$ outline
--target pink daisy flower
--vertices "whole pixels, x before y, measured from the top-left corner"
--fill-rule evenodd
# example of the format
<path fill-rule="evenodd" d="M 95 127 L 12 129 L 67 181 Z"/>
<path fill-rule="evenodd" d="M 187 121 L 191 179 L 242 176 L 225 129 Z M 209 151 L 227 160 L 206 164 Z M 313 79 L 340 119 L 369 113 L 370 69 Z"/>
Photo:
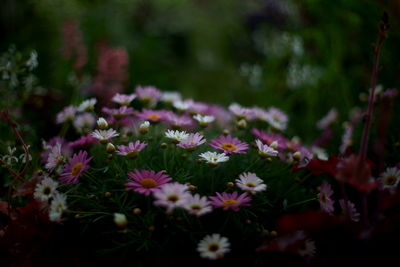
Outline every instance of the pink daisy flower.
<path fill-rule="evenodd" d="M 360 220 L 360 213 L 358 213 L 353 202 L 349 201 L 347 201 L 347 205 L 348 211 L 346 211 L 346 206 L 345 201 L 344 199 L 340 199 L 339 202 L 340 205 L 344 214 L 348 214 L 351 220 L 357 222 Z"/>
<path fill-rule="evenodd" d="M 329 214 L 333 214 L 334 210 L 334 200 L 332 200 L 333 191 L 330 184 L 328 182 L 324 181 L 323 182 L 320 188 L 320 192 L 318 195 L 318 200 L 320 204 L 321 209 Z"/>
<path fill-rule="evenodd" d="M 209 197 L 212 202 L 211 203 L 214 207 L 219 208 L 223 208 L 224 210 L 228 210 L 230 209 L 237 212 L 241 206 L 249 206 L 249 203 L 252 199 L 248 197 L 246 192 L 242 194 L 239 197 L 237 192 L 229 193 L 224 192 L 221 194 L 217 192 L 216 195 L 218 196 L 213 196 Z"/>
<path fill-rule="evenodd" d="M 206 139 L 204 139 L 204 136 L 198 133 L 190 133 L 188 137 L 179 142 L 180 143 L 176 145 L 178 146 L 185 149 L 189 151 L 194 151 L 197 147 L 206 142 Z"/>
<path fill-rule="evenodd" d="M 151 170 L 141 170 L 135 169 L 135 172 L 129 172 L 128 175 L 131 179 L 125 184 L 128 190 L 137 192 L 138 193 L 146 195 L 149 195 L 158 189 L 163 185 L 172 180 L 173 179 L 162 171 L 156 173 L 155 171 Z"/>
<path fill-rule="evenodd" d="M 260 156 L 264 158 L 273 156 L 274 157 L 278 155 L 278 151 L 271 147 L 267 145 L 262 143 L 258 138 L 256 141 L 256 144 L 258 148 L 258 152 Z"/>
<path fill-rule="evenodd" d="M 64 108 L 63 111 L 59 112 L 56 117 L 56 120 L 57 124 L 61 124 L 65 122 L 72 121 L 75 117 L 76 111 L 77 113 L 77 108 L 72 106 L 68 106 Z"/>
<path fill-rule="evenodd" d="M 268 115 L 266 118 L 267 121 L 273 128 L 281 131 L 286 129 L 287 128 L 288 120 L 288 116 L 283 112 L 279 109 L 274 107 L 272 107 L 268 109 Z"/>
<path fill-rule="evenodd" d="M 120 145 L 116 147 L 118 148 L 117 154 L 120 155 L 125 156 L 129 158 L 133 158 L 137 157 L 140 151 L 148 145 L 145 143 L 141 143 L 138 139 L 135 143 L 131 142 L 127 145 L 129 146 Z"/>
<path fill-rule="evenodd" d="M 155 205 L 165 207 L 168 213 L 172 212 L 176 208 L 183 208 L 188 199 L 191 195 L 188 191 L 188 186 L 183 184 L 178 183 L 174 182 L 176 183 L 171 183 L 165 184 L 158 189 L 153 194 L 156 200 L 154 203 Z"/>
<path fill-rule="evenodd" d="M 143 109 L 142 112 L 138 113 L 137 116 L 142 119 L 145 120 L 152 122 L 157 122 L 161 121 L 166 120 L 166 117 L 169 112 L 164 110 L 153 110 Z"/>
<path fill-rule="evenodd" d="M 226 136 L 221 135 L 219 138 L 211 140 L 210 145 L 211 147 L 224 151 L 225 154 L 234 154 L 238 153 L 241 154 L 246 154 L 245 150 L 249 149 L 248 148 L 248 144 L 244 142 L 243 142 L 236 138 L 232 138 L 230 135 Z"/>
<path fill-rule="evenodd" d="M 189 127 L 193 125 L 193 120 L 187 115 L 185 115 L 179 116 L 171 112 L 171 113 L 166 114 L 166 119 L 169 124 L 171 124 L 171 127 L 174 129 L 181 129 L 187 127 Z"/>
<path fill-rule="evenodd" d="M 88 163 L 91 161 L 92 157 L 88 158 L 88 155 L 86 151 L 79 151 L 76 155 L 76 153 L 70 158 L 69 158 L 68 162 L 69 163 L 64 165 L 64 171 L 60 176 L 60 181 L 65 184 L 76 184 L 83 173 L 85 171 L 89 168 L 89 167 Z"/>
<path fill-rule="evenodd" d="M 82 148 L 86 147 L 90 145 L 98 142 L 98 139 L 93 137 L 94 136 L 88 135 L 87 136 L 83 136 L 76 140 L 69 143 L 68 144 L 69 147 L 74 148 Z"/>
<path fill-rule="evenodd" d="M 102 108 L 102 111 L 107 114 L 114 117 L 116 119 L 120 119 L 125 116 L 130 115 L 134 113 L 134 109 L 130 107 L 125 106 L 121 106 L 121 107 L 116 109 L 112 109 L 105 107 Z"/>
<path fill-rule="evenodd" d="M 228 108 L 229 110 L 230 111 L 235 115 L 238 120 L 242 119 L 249 120 L 253 119 L 254 116 L 253 111 L 253 110 L 249 108 L 245 108 L 236 103 L 232 103 Z"/>
<path fill-rule="evenodd" d="M 251 131 L 253 135 L 257 137 L 259 139 L 264 143 L 270 146 L 275 140 L 278 144 L 278 148 L 276 148 L 280 151 L 285 150 L 289 141 L 283 136 L 279 134 L 277 134 L 267 133 L 261 130 L 259 130 L 255 128 L 254 127 Z"/>
<path fill-rule="evenodd" d="M 143 102 L 149 104 L 147 105 L 151 107 L 155 105 L 160 99 L 162 95 L 162 94 L 156 87 L 152 86 L 138 86 L 135 88 L 135 92 L 138 99 Z"/>

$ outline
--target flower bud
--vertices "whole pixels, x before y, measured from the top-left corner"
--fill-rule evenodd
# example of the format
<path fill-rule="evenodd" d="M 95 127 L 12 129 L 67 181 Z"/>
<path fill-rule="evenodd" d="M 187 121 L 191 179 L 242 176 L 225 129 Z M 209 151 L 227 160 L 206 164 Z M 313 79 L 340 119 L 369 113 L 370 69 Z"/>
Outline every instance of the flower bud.
<path fill-rule="evenodd" d="M 100 129 L 106 129 L 108 128 L 108 124 L 106 120 L 102 117 L 101 117 L 97 120 L 97 124 Z"/>
<path fill-rule="evenodd" d="M 127 219 L 125 215 L 121 213 L 114 213 L 114 223 L 119 227 L 125 227 L 128 223 Z"/>
<path fill-rule="evenodd" d="M 145 134 L 149 131 L 150 123 L 149 121 L 144 121 L 139 127 L 139 131 L 141 134 Z"/>
<path fill-rule="evenodd" d="M 114 145 L 112 143 L 108 143 L 106 147 L 106 151 L 109 153 L 113 153 L 116 149 Z"/>
<path fill-rule="evenodd" d="M 239 129 L 243 129 L 247 128 L 247 124 L 246 120 L 243 119 L 239 120 L 236 124 L 236 125 Z"/>
<path fill-rule="evenodd" d="M 270 147 L 276 150 L 278 147 L 279 146 L 278 141 L 273 141 L 270 145 Z"/>

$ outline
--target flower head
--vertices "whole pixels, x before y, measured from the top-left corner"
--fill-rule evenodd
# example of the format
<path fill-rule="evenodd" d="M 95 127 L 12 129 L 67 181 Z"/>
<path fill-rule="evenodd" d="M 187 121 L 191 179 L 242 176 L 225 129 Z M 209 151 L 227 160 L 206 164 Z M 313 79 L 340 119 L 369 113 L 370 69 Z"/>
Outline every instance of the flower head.
<path fill-rule="evenodd" d="M 239 176 L 239 179 L 236 179 L 236 185 L 243 190 L 249 193 L 254 194 L 266 190 L 267 186 L 262 179 L 260 179 L 255 173 L 247 172 L 249 173 L 244 173 Z"/>
<path fill-rule="evenodd" d="M 235 154 L 237 153 L 242 154 L 247 153 L 244 151 L 248 149 L 248 144 L 244 142 L 243 142 L 236 138 L 232 138 L 230 135 L 226 136 L 223 135 L 219 137 L 219 138 L 211 140 L 210 145 L 214 148 L 224 151 L 225 154 Z"/>
<path fill-rule="evenodd" d="M 186 202 L 188 197 L 190 197 L 190 193 L 187 191 L 189 186 L 182 184 L 178 183 L 168 183 L 163 185 L 157 190 L 153 194 L 156 200 L 155 199 L 154 205 L 161 206 L 166 208 L 168 213 L 177 208 L 182 208 Z"/>
<path fill-rule="evenodd" d="M 188 127 L 192 125 L 193 123 L 192 119 L 187 115 L 185 115 L 179 116 L 171 112 L 166 114 L 166 119 L 169 124 L 171 124 L 172 128 L 175 129 L 180 129 L 184 127 Z"/>
<path fill-rule="evenodd" d="M 90 113 L 82 113 L 84 114 L 77 115 L 73 121 L 73 124 L 76 130 L 81 133 L 92 129 L 96 123 L 96 120 L 94 116 Z"/>
<path fill-rule="evenodd" d="M 189 136 L 189 134 L 184 131 L 180 131 L 176 130 L 177 131 L 172 130 L 168 130 L 165 132 L 165 136 L 168 138 L 172 140 L 172 142 L 176 143 L 176 144 L 188 138 Z"/>
<path fill-rule="evenodd" d="M 204 139 L 204 136 L 198 133 L 190 133 L 189 136 L 181 141 L 176 145 L 178 146 L 185 149 L 189 151 L 192 151 L 196 149 L 197 147 L 206 142 L 206 139 Z"/>
<path fill-rule="evenodd" d="M 221 153 L 213 152 L 208 151 L 208 152 L 201 153 L 199 156 L 209 164 L 213 166 L 215 166 L 222 162 L 225 162 L 229 160 L 229 158 L 225 153 Z"/>
<path fill-rule="evenodd" d="M 61 219 L 61 218 L 63 211 L 67 209 L 66 198 L 65 194 L 57 193 L 53 195 L 53 198 L 50 205 L 49 216 L 50 220 L 55 222 L 59 222 Z"/>
<path fill-rule="evenodd" d="M 119 104 L 123 106 L 127 106 L 137 97 L 135 96 L 137 95 L 133 94 L 128 95 L 122 94 L 117 93 L 117 94 L 113 96 L 112 101 Z"/>
<path fill-rule="evenodd" d="M 178 92 L 173 91 L 171 92 L 167 91 L 162 93 L 161 100 L 162 101 L 166 103 L 171 104 L 182 99 L 181 94 Z"/>
<path fill-rule="evenodd" d="M 225 210 L 229 210 L 229 209 L 237 212 L 241 206 L 249 206 L 249 203 L 252 199 L 248 197 L 246 192 L 242 194 L 239 197 L 237 192 L 229 193 L 223 192 L 222 194 L 217 192 L 216 195 L 218 196 L 211 196 L 210 198 L 212 202 L 212 205 L 217 208 L 222 208 Z"/>
<path fill-rule="evenodd" d="M 111 129 L 105 130 L 96 130 L 90 135 L 93 137 L 97 139 L 102 143 L 104 144 L 108 142 L 111 138 L 118 136 L 120 135 L 115 131 L 116 130 L 109 128 Z"/>
<path fill-rule="evenodd" d="M 393 167 L 391 168 L 387 168 L 380 176 L 378 180 L 378 181 L 383 189 L 388 189 L 392 191 L 394 191 L 399 183 L 400 179 L 400 171 L 397 167 Z"/>
<path fill-rule="evenodd" d="M 54 180 L 48 177 L 45 177 L 41 182 L 36 185 L 34 193 L 34 197 L 36 200 L 43 201 L 47 201 L 54 196 L 54 195 L 57 191 L 58 183 L 54 181 Z"/>
<path fill-rule="evenodd" d="M 77 111 L 77 108 L 72 106 L 67 106 L 69 107 L 65 107 L 61 112 L 57 114 L 56 118 L 56 122 L 59 124 L 69 121 L 72 121 L 74 118 Z"/>
<path fill-rule="evenodd" d="M 360 220 L 360 213 L 358 213 L 355 207 L 354 203 L 350 202 L 352 201 L 347 201 L 347 206 L 348 212 L 346 209 L 346 203 L 344 199 L 338 200 L 344 214 L 348 214 L 351 220 L 357 222 Z"/>
<path fill-rule="evenodd" d="M 201 216 L 208 213 L 212 211 L 212 210 L 211 204 L 205 196 L 202 197 L 198 194 L 194 194 L 196 195 L 191 195 L 186 198 L 186 202 L 183 205 L 184 209 L 188 211 L 191 215 Z"/>
<path fill-rule="evenodd" d="M 112 109 L 105 107 L 102 108 L 102 111 L 107 114 L 112 116 L 116 119 L 120 119 L 124 117 L 125 116 L 134 114 L 134 109 L 130 107 L 125 106 L 121 106 L 121 107 L 114 109 Z"/>
<path fill-rule="evenodd" d="M 258 152 L 261 158 L 262 157 L 264 158 L 269 157 L 274 157 L 278 155 L 278 151 L 273 148 L 272 147 L 262 143 L 258 138 L 256 141 L 256 144 L 258 148 Z"/>
<path fill-rule="evenodd" d="M 249 108 L 245 108 L 236 103 L 232 103 L 228 108 L 236 117 L 236 118 L 240 120 L 240 119 L 251 120 L 253 117 L 253 110 Z"/>
<path fill-rule="evenodd" d="M 143 109 L 142 112 L 138 113 L 137 116 L 142 119 L 145 120 L 152 122 L 157 122 L 166 120 L 166 115 L 170 112 L 163 110 L 153 110 Z"/>
<path fill-rule="evenodd" d="M 270 125 L 272 127 L 275 129 L 282 131 L 286 129 L 287 127 L 288 120 L 288 116 L 280 110 L 274 107 L 272 107 L 268 109 L 268 116 L 266 117 L 267 121 Z"/>
<path fill-rule="evenodd" d="M 336 120 L 338 116 L 338 112 L 337 112 L 336 108 L 332 108 L 322 119 L 318 121 L 316 125 L 318 129 L 320 129 L 322 130 L 327 128 Z"/>
<path fill-rule="evenodd" d="M 117 154 L 120 155 L 125 156 L 129 158 L 133 158 L 137 156 L 141 150 L 147 146 L 147 144 L 145 143 L 141 143 L 138 139 L 135 143 L 131 142 L 127 145 L 129 146 L 120 145 L 116 147 L 118 148 Z"/>
<path fill-rule="evenodd" d="M 78 108 L 79 111 L 84 112 L 90 111 L 94 109 L 94 105 L 98 102 L 97 101 L 95 98 L 91 98 L 91 99 L 86 100 L 81 103 Z"/>
<path fill-rule="evenodd" d="M 97 140 L 99 139 L 92 137 L 94 136 L 88 135 L 86 136 L 82 136 L 78 139 L 74 141 L 69 143 L 68 146 L 72 148 L 86 147 L 99 141 Z"/>
<path fill-rule="evenodd" d="M 222 258 L 224 255 L 230 251 L 230 244 L 227 238 L 225 237 L 220 236 L 220 234 L 211 234 L 213 235 L 208 235 L 203 238 L 199 243 L 197 249 L 197 250 L 202 258 L 211 259 L 209 260 L 214 260 Z"/>
<path fill-rule="evenodd" d="M 68 160 L 68 164 L 65 164 L 63 173 L 60 176 L 60 180 L 62 183 L 69 184 L 73 184 L 77 183 L 79 178 L 80 178 L 84 171 L 86 171 L 89 167 L 88 163 L 91 161 L 92 157 L 88 158 L 88 155 L 86 151 L 79 151 L 79 153 L 75 154 Z"/>
<path fill-rule="evenodd" d="M 159 100 L 160 99 L 162 94 L 161 93 L 158 89 L 153 86 L 138 86 L 135 88 L 135 92 L 138 99 L 143 102 L 147 104 L 148 104 L 149 107 L 155 106 L 155 105 Z"/>
<path fill-rule="evenodd" d="M 55 146 L 51 147 L 50 153 L 48 154 L 48 158 L 45 167 L 46 169 L 51 170 L 55 169 L 58 166 L 64 162 L 64 155 L 62 151 L 62 147 L 61 143 L 57 143 Z"/>
<path fill-rule="evenodd" d="M 207 116 L 207 115 L 205 116 L 198 114 L 194 115 L 193 117 L 197 122 L 198 120 L 199 125 L 202 127 L 206 127 L 212 122 L 216 119 L 215 118 L 214 116 Z"/>
<path fill-rule="evenodd" d="M 151 170 L 141 170 L 135 169 L 135 172 L 129 172 L 128 175 L 130 179 L 126 184 L 128 190 L 134 191 L 141 194 L 149 195 L 158 189 L 163 185 L 172 180 L 173 179 L 162 171 L 156 173 L 155 171 Z"/>
<path fill-rule="evenodd" d="M 324 181 L 323 182 L 320 188 L 320 192 L 318 195 L 318 200 L 320 204 L 321 209 L 329 214 L 333 214 L 334 208 L 334 200 L 332 200 L 333 191 L 330 184 L 328 182 Z"/>

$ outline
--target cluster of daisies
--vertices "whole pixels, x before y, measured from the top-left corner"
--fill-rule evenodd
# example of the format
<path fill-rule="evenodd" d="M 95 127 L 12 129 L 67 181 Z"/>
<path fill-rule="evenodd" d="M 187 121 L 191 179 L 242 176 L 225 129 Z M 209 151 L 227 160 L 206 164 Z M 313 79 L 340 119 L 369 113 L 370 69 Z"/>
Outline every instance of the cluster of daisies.
<path fill-rule="evenodd" d="M 118 157 L 133 160 L 141 155 L 141 151 L 148 149 L 153 139 L 145 138 L 151 130 L 180 149 L 193 154 L 200 147 L 210 147 L 216 151 L 206 151 L 198 154 L 198 159 L 213 167 L 228 161 L 233 154 L 258 153 L 259 157 L 268 161 L 275 159 L 289 163 L 298 162 L 303 168 L 311 159 L 328 160 L 327 154 L 321 147 L 303 145 L 298 137 L 289 139 L 282 133 L 288 126 L 288 116 L 278 108 L 243 107 L 236 103 L 232 104 L 226 109 L 224 107 L 182 98 L 178 92 L 162 92 L 151 86 L 137 86 L 133 94 L 117 94 L 111 99 L 113 107 L 96 107 L 97 101 L 93 98 L 84 101 L 77 106 L 68 106 L 56 115 L 56 122 L 65 126 L 72 125 L 79 137 L 75 140 L 69 141 L 57 136 L 47 142 L 43 142 L 42 160 L 45 168 L 45 178 L 36 185 L 35 198 L 48 205 L 50 218 L 54 221 L 60 221 L 62 213 L 67 208 L 65 196 L 57 191 L 58 182 L 68 187 L 79 183 L 81 176 L 90 175 L 90 166 L 93 155 L 89 156 L 87 149 L 95 145 L 103 147 L 110 158 Z M 211 212 L 215 209 L 238 211 L 243 207 L 250 206 L 252 196 L 266 190 L 268 186 L 255 173 L 247 172 L 241 173 L 230 187 L 236 186 L 239 190 L 232 192 L 213 192 L 210 197 L 192 193 L 195 186 L 189 183 L 181 184 L 164 171 L 160 171 L 137 168 L 133 170 L 126 170 L 127 179 L 124 185 L 127 190 L 135 194 L 151 197 L 154 205 L 164 208 L 168 214 L 177 209 L 181 209 L 194 216 L 202 216 Z M 217 234 L 205 236 L 198 245 L 198 251 L 202 257 L 210 259 L 219 259 L 231 249 L 228 239 Z M 323 182 L 318 197 L 322 209 L 331 215 L 334 211 L 333 191 L 329 183 Z M 395 190 L 400 180 L 400 171 L 396 168 L 390 168 L 379 178 L 383 187 Z M 336 120 L 337 112 L 332 111 L 316 125 L 321 129 L 325 129 Z M 353 220 L 358 220 L 359 216 L 353 203 L 340 200 L 341 208 L 347 210 Z M 245 130 L 249 129 L 254 138 L 247 143 L 232 135 L 232 132 Z M 223 132 L 220 136 L 207 141 L 205 131 L 211 128 L 216 132 Z M 123 214 L 115 213 L 115 222 L 121 226 L 126 225 L 126 218 Z M 256 124 L 264 124 L 263 129 L 249 127 Z M 49 177 L 58 178 L 57 183 Z"/>

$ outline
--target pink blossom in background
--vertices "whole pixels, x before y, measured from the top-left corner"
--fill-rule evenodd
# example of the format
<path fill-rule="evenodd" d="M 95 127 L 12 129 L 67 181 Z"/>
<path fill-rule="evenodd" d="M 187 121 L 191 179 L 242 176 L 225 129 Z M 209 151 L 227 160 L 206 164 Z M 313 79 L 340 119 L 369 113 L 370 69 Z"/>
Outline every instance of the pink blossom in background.
<path fill-rule="evenodd" d="M 79 28 L 79 26 L 77 22 L 73 20 L 65 20 L 63 23 L 63 57 L 67 60 L 74 60 L 74 67 L 77 71 L 81 69 L 87 62 L 87 50 L 83 42 L 83 38 L 82 33 Z"/>

